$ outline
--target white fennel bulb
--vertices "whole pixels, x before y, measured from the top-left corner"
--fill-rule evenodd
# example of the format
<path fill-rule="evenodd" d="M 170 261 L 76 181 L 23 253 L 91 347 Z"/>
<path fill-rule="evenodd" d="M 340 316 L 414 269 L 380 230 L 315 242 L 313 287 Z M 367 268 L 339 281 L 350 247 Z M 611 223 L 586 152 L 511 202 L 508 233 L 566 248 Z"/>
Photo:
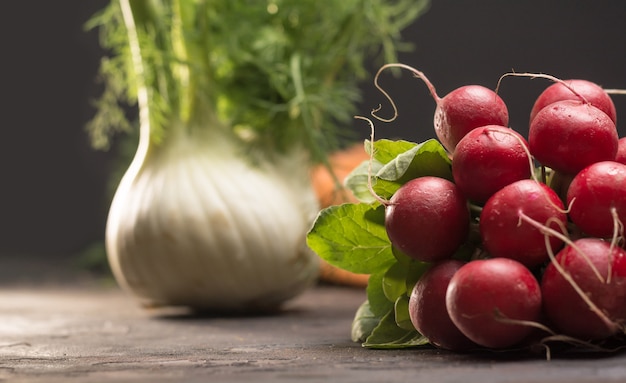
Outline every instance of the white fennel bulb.
<path fill-rule="evenodd" d="M 248 310 L 275 306 L 300 293 L 315 281 L 319 272 L 318 259 L 305 245 L 304 238 L 319 207 L 308 178 L 308 159 L 299 152 L 254 164 L 240 154 L 240 149 L 220 133 L 197 130 L 189 134 L 184 131 L 170 137 L 159 147 L 140 150 L 121 182 L 112 202 L 106 229 L 106 244 L 111 268 L 118 282 L 148 305 L 181 305 L 210 310 Z"/>

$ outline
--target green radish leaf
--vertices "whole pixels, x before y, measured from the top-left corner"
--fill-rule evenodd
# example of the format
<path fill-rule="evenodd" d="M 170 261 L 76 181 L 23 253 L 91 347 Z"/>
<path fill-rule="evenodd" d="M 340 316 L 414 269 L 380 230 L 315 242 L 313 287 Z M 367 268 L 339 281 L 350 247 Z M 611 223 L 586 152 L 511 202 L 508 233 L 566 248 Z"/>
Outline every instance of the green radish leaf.
<path fill-rule="evenodd" d="M 393 309 L 381 319 L 378 325 L 367 338 L 363 345 L 368 348 L 389 349 L 407 348 L 412 347 L 423 346 L 429 344 L 428 339 L 415 330 L 408 330 L 398 327 L 394 315 Z"/>
<path fill-rule="evenodd" d="M 407 277 L 405 281 L 406 284 L 407 294 L 410 295 L 414 287 L 417 282 L 422 276 L 432 265 L 431 263 L 417 261 L 413 261 L 409 266 L 409 270 L 407 272 Z"/>
<path fill-rule="evenodd" d="M 451 161 L 443 146 L 436 139 L 431 139 L 416 145 L 408 150 L 399 154 L 392 160 L 384 164 L 386 165 L 375 175 L 379 178 L 390 181 L 395 181 L 406 180 L 428 175 L 451 179 Z"/>
<path fill-rule="evenodd" d="M 393 300 L 389 300 L 385 294 L 383 288 L 383 279 L 387 270 L 382 271 L 377 273 L 371 274 L 368 280 L 368 284 L 366 290 L 368 300 L 370 304 L 370 309 L 374 314 L 380 318 L 387 314 L 389 311 L 393 310 Z"/>
<path fill-rule="evenodd" d="M 372 188 L 377 195 L 382 198 L 387 200 L 391 198 L 393 195 L 399 188 L 402 184 L 397 182 L 389 181 L 383 179 L 377 178 L 373 178 L 376 180 L 373 184 Z"/>
<path fill-rule="evenodd" d="M 369 167 L 370 165 L 370 161 L 366 160 L 352 170 L 352 172 L 344 179 L 344 184 L 352 193 L 358 201 L 365 203 L 374 203 L 376 200 L 368 188 L 368 175 L 370 171 Z M 372 163 L 372 167 L 371 171 L 374 176 L 383 166 L 381 162 L 374 160 Z M 376 179 L 372 175 L 372 184 L 376 183 Z"/>
<path fill-rule="evenodd" d="M 410 150 L 419 144 L 403 140 L 395 140 L 382 139 L 374 141 L 374 159 L 383 164 L 386 164 L 394 160 L 397 156 Z M 370 153 L 371 144 L 371 140 L 366 140 L 364 145 L 366 153 Z"/>
<path fill-rule="evenodd" d="M 409 297 L 416 283 L 421 277 L 432 265 L 432 263 L 418 261 L 406 255 L 393 246 L 392 252 L 398 262 L 390 267 L 390 270 L 396 268 L 400 268 L 404 270 L 404 279 L 400 282 L 404 284 L 404 287 L 396 287 L 397 291 L 403 290 Z M 401 295 L 397 294 L 394 298 L 394 300 Z"/>
<path fill-rule="evenodd" d="M 443 146 L 435 138 L 419 144 L 403 141 L 382 140 L 374 142 L 375 154 L 371 169 L 372 179 L 372 188 L 377 195 L 388 200 L 400 186 L 412 179 L 424 176 L 435 176 L 452 180 L 451 162 Z M 375 200 L 368 188 L 369 161 L 365 161 L 357 167 L 346 177 L 345 184 L 361 202 L 371 203 Z M 369 150 L 369 141 L 366 141 L 366 150 Z"/>
<path fill-rule="evenodd" d="M 412 179 L 425 176 L 434 176 L 452 180 L 451 165 L 451 161 L 442 145 L 436 139 L 431 139 L 415 146 L 399 155 L 391 161 L 387 163 L 375 174 L 376 182 L 373 188 L 377 194 L 383 198 L 390 198 L 400 186 Z"/>
<path fill-rule="evenodd" d="M 400 180 L 407 171 L 415 158 L 417 153 L 421 146 L 416 145 L 410 149 L 405 152 L 398 155 L 391 161 L 385 164 L 376 174 L 377 177 L 385 180 L 392 181 Z"/>
<path fill-rule="evenodd" d="M 404 294 L 399 296 L 394 305 L 394 312 L 396 324 L 400 328 L 408 331 L 415 330 L 410 318 L 409 307 L 409 295 Z"/>
<path fill-rule="evenodd" d="M 383 290 L 383 280 L 396 273 L 397 268 L 405 267 L 408 281 L 402 280 L 401 284 L 408 283 L 414 273 L 422 273 L 431 265 L 423 262 L 412 261 L 409 265 L 397 266 L 402 264 L 397 262 L 386 270 L 370 276 L 367 291 L 369 310 L 372 317 L 378 318 L 378 323 L 366 340 L 363 345 L 367 347 L 378 348 L 405 348 L 428 344 L 428 340 L 415 331 L 411 322 L 408 309 L 409 290 L 392 301 L 386 296 Z M 353 323 L 353 328 L 359 328 L 366 324 L 358 323 Z M 356 322 L 368 319 L 359 317 L 355 317 Z M 368 324 L 373 324 L 373 319 Z"/>
<path fill-rule="evenodd" d="M 382 281 L 382 287 L 384 294 L 389 301 L 393 302 L 406 293 L 406 289 L 407 267 L 401 263 L 395 262 L 384 274 Z"/>
<path fill-rule="evenodd" d="M 381 318 L 377 316 L 371 311 L 369 301 L 367 300 L 360 305 L 355 314 L 351 329 L 351 339 L 355 342 L 363 343 L 372 332 L 374 328 L 376 328 L 380 322 Z"/>
<path fill-rule="evenodd" d="M 403 252 L 392 245 L 392 252 L 397 262 L 407 267 L 413 262 L 415 261 L 415 260 L 404 253 Z"/>
<path fill-rule="evenodd" d="M 443 146 L 436 139 L 432 139 L 416 145 L 408 150 L 399 154 L 392 160 L 386 163 L 376 176 L 388 181 L 398 181 L 411 179 L 428 175 L 451 179 L 452 176 L 450 166 L 452 162 Z"/>
<path fill-rule="evenodd" d="M 372 180 L 372 186 L 376 193 L 385 198 L 389 198 L 398 187 L 397 182 L 385 182 L 390 180 L 379 178 L 379 174 L 383 168 L 391 166 L 399 171 L 403 168 L 408 168 L 411 162 L 415 157 L 417 151 L 422 144 L 417 144 L 410 141 L 381 139 L 374 142 L 374 154 L 370 170 L 370 161 L 366 160 L 354 169 L 346 178 L 344 183 L 359 201 L 366 203 L 371 203 L 376 200 L 368 188 L 368 180 L 370 173 Z M 371 141 L 366 140 L 364 146 L 367 153 L 371 152 Z M 400 163 L 397 165 L 390 165 L 390 164 Z M 383 173 L 388 173 L 388 170 Z"/>
<path fill-rule="evenodd" d="M 384 226 L 384 206 L 380 205 L 361 204 L 346 204 L 329 207 L 321 211 L 307 235 L 307 244 L 319 256 L 330 264 L 348 271 L 361 274 L 371 274 L 389 267 L 395 260 L 391 250 L 391 245 Z"/>
<path fill-rule="evenodd" d="M 345 179 L 344 184 L 360 202 L 369 203 L 375 202 L 376 200 L 367 186 L 369 175 L 372 174 L 372 187 L 377 183 L 376 175 L 385 164 L 395 160 L 397 156 L 410 150 L 418 146 L 416 143 L 402 140 L 396 141 L 382 139 L 374 142 L 374 155 L 370 170 L 370 160 L 364 161 L 351 171 Z M 384 184 L 374 189 L 381 189 L 376 191 L 380 195 L 392 195 L 388 192 L 385 192 L 385 186 Z M 372 145 L 370 140 L 366 140 L 364 145 L 366 153 L 370 153 Z"/>

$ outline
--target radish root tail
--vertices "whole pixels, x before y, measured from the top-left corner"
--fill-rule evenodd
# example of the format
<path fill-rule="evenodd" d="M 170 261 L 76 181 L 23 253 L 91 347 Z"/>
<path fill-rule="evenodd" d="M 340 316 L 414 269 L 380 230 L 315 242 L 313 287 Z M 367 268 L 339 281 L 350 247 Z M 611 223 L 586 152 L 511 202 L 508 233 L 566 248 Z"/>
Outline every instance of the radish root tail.
<path fill-rule="evenodd" d="M 607 276 L 607 284 L 611 282 L 612 268 L 612 264 L 614 249 L 618 247 L 623 243 L 624 237 L 624 226 L 619 218 L 616 207 L 611 207 L 610 210 L 614 225 L 613 224 L 614 229 L 609 250 L 609 258 Z"/>
<path fill-rule="evenodd" d="M 378 195 L 373 188 L 373 177 L 372 172 L 373 172 L 374 150 L 374 143 L 375 129 L 374 124 L 372 120 L 365 117 L 359 116 L 355 116 L 354 118 L 366 121 L 370 127 L 370 148 L 369 152 L 368 173 L 367 186 L 368 190 L 375 200 L 382 204 L 384 206 L 390 205 L 390 201 L 383 198 Z"/>
<path fill-rule="evenodd" d="M 603 89 L 607 94 L 622 95 L 626 95 L 626 89 Z"/>
<path fill-rule="evenodd" d="M 531 79 L 540 78 L 547 79 L 560 84 L 564 86 L 569 90 L 576 96 L 581 99 L 582 103 L 589 104 L 588 100 L 582 95 L 575 90 L 573 88 L 567 81 L 563 80 L 551 75 L 542 73 L 527 73 L 529 72 L 521 73 L 513 72 L 509 72 L 502 75 L 499 79 L 496 88 L 496 94 L 500 87 L 502 80 L 506 77 L 514 76 L 515 77 L 530 77 Z"/>
<path fill-rule="evenodd" d="M 520 213 L 520 217 L 526 222 L 532 225 L 542 232 L 544 236 L 546 247 L 550 261 L 561 275 L 572 287 L 584 302 L 588 305 L 589 309 L 595 313 L 605 324 L 609 329 L 616 330 L 622 330 L 622 326 L 608 318 L 606 315 L 589 297 L 576 282 L 569 272 L 568 273 L 557 260 L 549 242 L 551 236 L 556 236 L 564 241 L 578 252 L 584 256 L 588 263 L 590 262 L 588 258 L 580 248 L 576 247 L 574 243 L 565 235 L 547 226 L 542 224 L 522 213 Z M 594 271 L 601 279 L 604 283 L 605 280 L 599 273 L 597 269 L 594 267 Z"/>
<path fill-rule="evenodd" d="M 437 94 L 434 86 L 424 74 L 424 73 L 408 65 L 399 63 L 391 63 L 382 66 L 375 75 L 374 80 L 374 85 L 385 97 L 390 103 L 393 109 L 394 113 L 391 118 L 386 118 L 380 117 L 377 113 L 383 108 L 380 106 L 371 111 L 371 115 L 375 118 L 383 122 L 393 122 L 398 116 L 398 109 L 393 99 L 386 90 L 385 91 L 379 83 L 379 78 L 382 72 L 389 68 L 401 68 L 409 71 L 413 73 L 415 77 L 420 78 L 426 85 L 431 95 L 438 104 L 441 98 Z"/>

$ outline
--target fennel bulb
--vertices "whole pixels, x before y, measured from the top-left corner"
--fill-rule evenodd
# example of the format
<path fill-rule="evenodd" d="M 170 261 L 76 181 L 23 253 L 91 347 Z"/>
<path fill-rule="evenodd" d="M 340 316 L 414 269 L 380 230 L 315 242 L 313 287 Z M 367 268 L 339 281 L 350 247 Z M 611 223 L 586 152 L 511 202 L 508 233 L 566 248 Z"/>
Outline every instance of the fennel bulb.
<path fill-rule="evenodd" d="M 360 93 L 356 81 L 367 74 L 363 63 L 372 51 L 381 51 L 392 61 L 399 32 L 424 10 L 428 0 L 366 0 L 331 1 L 320 8 L 317 0 L 113 0 L 91 20 L 91 27 L 102 28 L 102 44 L 112 52 L 100 65 L 106 85 L 95 116 L 88 127 L 96 146 L 105 147 L 111 131 L 127 131 L 133 127 L 121 105 L 138 107 L 139 143 L 134 156 L 113 197 L 106 226 L 105 241 L 109 263 L 117 282 L 146 305 L 180 305 L 202 310 L 243 311 L 275 307 L 309 287 L 319 275 L 318 257 L 307 247 L 305 237 L 319 209 L 309 173 L 314 164 L 328 163 L 327 154 L 339 144 L 337 126 L 351 121 Z"/>
<path fill-rule="evenodd" d="M 212 132 L 196 131 L 192 135 L 182 131 L 154 150 L 140 151 L 119 185 L 111 206 L 106 231 L 106 244 L 111 268 L 118 282 L 136 295 L 147 305 L 186 305 L 197 309 L 244 310 L 273 307 L 298 294 L 315 281 L 318 274 L 318 258 L 305 246 L 304 237 L 319 208 L 308 179 L 308 159 L 296 152 L 281 158 L 254 164 L 243 158 L 232 138 Z"/>

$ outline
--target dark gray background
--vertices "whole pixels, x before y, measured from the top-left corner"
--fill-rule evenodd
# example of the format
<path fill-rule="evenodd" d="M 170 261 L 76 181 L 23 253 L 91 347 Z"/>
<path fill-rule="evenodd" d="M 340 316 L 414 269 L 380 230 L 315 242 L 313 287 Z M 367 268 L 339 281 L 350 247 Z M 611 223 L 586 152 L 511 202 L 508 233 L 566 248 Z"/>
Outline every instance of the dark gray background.
<path fill-rule="evenodd" d="M 115 145 L 112 152 L 98 152 L 90 148 L 83 126 L 94 112 L 90 103 L 99 91 L 95 78 L 101 52 L 95 33 L 85 33 L 83 23 L 107 2 L 102 0 L 85 0 L 29 1 L 21 0 L 0 2 L 0 76 L 2 137 L 0 143 L 0 256 L 40 255 L 52 259 L 74 256 L 90 245 L 102 239 L 110 195 L 109 175 L 114 167 Z M 401 61 L 426 72 L 441 96 L 459 86 L 471 83 L 494 87 L 500 75 L 511 70 L 549 73 L 562 78 L 585 78 L 610 88 L 626 88 L 626 2 L 619 0 L 570 1 L 434 0 L 432 8 L 405 33 L 415 44 L 415 51 L 401 56 Z M 394 124 L 377 124 L 377 137 L 400 137 L 416 141 L 433 137 L 432 118 L 434 103 L 423 84 L 405 73 L 402 78 L 385 80 L 399 107 L 400 117 Z M 525 132 L 534 97 L 548 84 L 546 80 L 508 78 L 499 92 L 509 106 L 512 127 Z M 369 82 L 362 85 L 367 97 L 360 109 L 364 115 L 383 100 Z M 615 96 L 618 115 L 626 108 L 626 96 Z M 355 122 L 354 129 L 359 137 L 365 137 L 367 130 L 363 124 Z"/>

